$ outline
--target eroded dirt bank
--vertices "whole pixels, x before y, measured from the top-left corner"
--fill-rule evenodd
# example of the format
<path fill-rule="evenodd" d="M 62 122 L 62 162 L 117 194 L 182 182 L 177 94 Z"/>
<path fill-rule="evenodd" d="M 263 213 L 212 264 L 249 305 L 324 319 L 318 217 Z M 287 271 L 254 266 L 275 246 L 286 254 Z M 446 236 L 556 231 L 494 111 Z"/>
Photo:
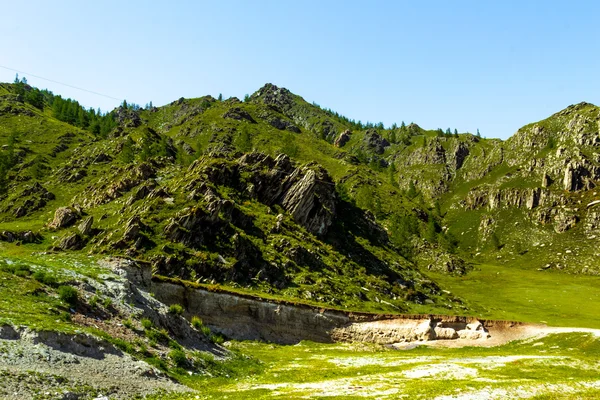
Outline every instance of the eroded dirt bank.
<path fill-rule="evenodd" d="M 466 344 L 487 341 L 495 344 L 521 337 L 535 328 L 544 326 L 507 321 L 484 320 L 471 317 L 436 315 L 394 315 L 348 312 L 277 301 L 272 301 L 251 296 L 211 291 L 201 288 L 188 286 L 179 282 L 154 277 L 151 281 L 151 290 L 158 300 L 167 304 L 179 304 L 185 307 L 187 317 L 198 316 L 214 330 L 236 340 L 261 340 L 281 344 L 293 344 L 305 340 L 327 343 L 336 342 L 367 342 L 381 344 L 432 341 L 449 341 Z"/>

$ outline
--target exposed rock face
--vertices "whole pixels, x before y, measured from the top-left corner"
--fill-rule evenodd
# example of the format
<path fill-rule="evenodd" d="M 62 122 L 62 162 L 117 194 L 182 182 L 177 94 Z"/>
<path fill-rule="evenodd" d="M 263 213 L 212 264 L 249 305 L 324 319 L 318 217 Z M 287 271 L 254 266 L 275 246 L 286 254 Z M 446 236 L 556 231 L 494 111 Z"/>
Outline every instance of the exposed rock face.
<path fill-rule="evenodd" d="M 125 229 L 123 236 L 123 241 L 134 241 L 138 236 L 141 230 L 141 221 L 138 216 L 134 216 L 128 220 Z"/>
<path fill-rule="evenodd" d="M 248 296 L 239 296 L 226 293 L 212 292 L 154 279 L 151 288 L 157 299 L 167 304 L 187 304 L 186 315 L 190 316 L 197 315 L 212 329 L 236 340 L 264 340 L 282 344 L 293 344 L 303 340 L 329 343 L 334 342 L 366 342 L 382 344 L 389 344 L 403 342 L 436 340 L 485 339 L 491 336 L 482 323 L 476 319 L 460 317 L 405 315 L 384 315 L 360 313 L 350 313 L 341 311 L 321 309 L 314 307 L 266 301 Z M 494 322 L 490 321 L 488 325 L 493 326 Z"/>
<path fill-rule="evenodd" d="M 600 230 L 600 209 L 597 205 L 595 208 L 590 208 L 587 212 L 584 221 L 584 228 L 587 233 L 598 233 Z"/>
<path fill-rule="evenodd" d="M 92 230 L 93 220 L 93 216 L 89 216 L 81 222 L 78 226 L 79 231 L 82 235 L 86 236 L 90 234 Z"/>
<path fill-rule="evenodd" d="M 364 140 L 367 148 L 373 151 L 377 154 L 384 154 L 385 148 L 390 146 L 390 143 L 379 135 L 375 129 L 369 129 L 365 134 Z"/>
<path fill-rule="evenodd" d="M 93 195 L 88 197 L 87 192 L 83 202 L 84 207 L 92 207 L 104 204 L 110 201 L 123 196 L 124 193 L 127 192 L 143 182 L 154 176 L 156 171 L 153 165 L 146 162 L 142 162 L 134 167 L 126 170 L 122 169 L 117 170 L 113 176 L 108 176 L 100 180 L 97 185 L 93 189 Z"/>
<path fill-rule="evenodd" d="M 564 199 L 548 190 L 542 190 L 541 188 L 525 189 L 500 189 L 482 186 L 471 189 L 462 204 L 465 209 L 470 210 L 485 208 L 492 210 L 509 207 L 523 207 L 529 209 L 533 209 L 540 206 L 549 206 L 564 205 Z"/>
<path fill-rule="evenodd" d="M 312 233 L 318 235 L 324 235 L 332 224 L 336 209 L 335 185 L 326 170 L 316 164 L 310 164 L 303 167 L 294 168 L 288 156 L 280 155 L 275 160 L 259 153 L 251 153 L 242 157 L 239 162 L 243 169 L 249 169 L 255 171 L 264 171 L 264 166 L 270 169 L 266 172 L 254 175 L 251 179 L 252 183 L 246 190 L 258 198 L 258 200 L 268 205 L 280 204 L 287 211 L 291 214 L 295 221 L 303 226 Z"/>
<path fill-rule="evenodd" d="M 49 228 L 54 229 L 58 229 L 70 226 L 76 221 L 78 216 L 75 211 L 68 207 L 59 207 L 55 212 L 54 218 L 52 222 L 48 226 Z"/>
<path fill-rule="evenodd" d="M 82 248 L 86 244 L 79 235 L 75 233 L 72 234 L 69 234 L 60 239 L 56 247 L 62 250 L 78 250 Z"/>
<path fill-rule="evenodd" d="M 450 157 L 448 157 L 454 170 L 457 170 L 461 168 L 466 158 L 470 153 L 468 146 L 462 142 L 458 142 L 452 153 Z"/>
<path fill-rule="evenodd" d="M 284 208 L 293 216 L 294 220 L 316 235 L 324 235 L 331 224 L 335 215 L 335 193 L 333 183 L 326 171 L 320 167 L 316 169 L 309 169 L 305 167 L 297 173 L 303 176 L 292 185 L 282 199 L 281 203 Z"/>
<path fill-rule="evenodd" d="M 116 119 L 120 125 L 130 128 L 134 128 L 140 126 L 142 122 L 137 112 L 128 108 L 125 108 L 121 106 L 115 110 Z"/>
<path fill-rule="evenodd" d="M 351 132 L 348 130 L 346 130 L 340 134 L 336 139 L 333 145 L 339 148 L 343 147 L 350 139 Z"/>
<path fill-rule="evenodd" d="M 256 123 L 256 122 L 249 113 L 242 109 L 238 107 L 234 107 L 230 109 L 223 115 L 223 118 L 227 118 L 237 120 L 246 120 L 252 123 Z"/>
<path fill-rule="evenodd" d="M 566 231 L 575 227 L 578 221 L 578 217 L 574 215 L 570 215 L 565 212 L 559 212 L 554 218 L 555 221 L 554 228 L 557 233 L 562 233 Z"/>
<path fill-rule="evenodd" d="M 301 131 L 297 126 L 290 122 L 284 119 L 282 119 L 274 116 L 268 119 L 269 124 L 277 129 L 281 130 L 285 130 L 296 133 L 300 133 Z"/>
<path fill-rule="evenodd" d="M 287 89 L 278 87 L 272 84 L 268 83 L 250 97 L 251 99 L 260 101 L 276 110 L 284 113 L 290 110 L 294 105 L 293 94 Z"/>
<path fill-rule="evenodd" d="M 33 243 L 38 242 L 42 239 L 41 235 L 29 230 L 27 231 L 16 232 L 12 231 L 0 231 L 0 241 L 3 241 L 11 243 L 14 242 L 19 241 L 23 243 Z"/>

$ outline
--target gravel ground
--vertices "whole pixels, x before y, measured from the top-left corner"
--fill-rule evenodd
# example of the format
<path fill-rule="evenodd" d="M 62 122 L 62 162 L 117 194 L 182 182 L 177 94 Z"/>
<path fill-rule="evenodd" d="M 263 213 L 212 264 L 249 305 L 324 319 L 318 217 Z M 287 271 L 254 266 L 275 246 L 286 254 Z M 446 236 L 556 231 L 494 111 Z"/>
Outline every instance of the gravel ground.
<path fill-rule="evenodd" d="M 87 335 L 69 335 L 50 332 L 37 333 L 26 330 L 20 332 L 3 329 L 0 333 L 0 371 L 0 399 L 94 399 L 98 398 L 121 399 L 138 397 L 161 391 L 190 391 L 187 387 L 178 384 L 144 362 L 136 360 L 107 343 Z"/>

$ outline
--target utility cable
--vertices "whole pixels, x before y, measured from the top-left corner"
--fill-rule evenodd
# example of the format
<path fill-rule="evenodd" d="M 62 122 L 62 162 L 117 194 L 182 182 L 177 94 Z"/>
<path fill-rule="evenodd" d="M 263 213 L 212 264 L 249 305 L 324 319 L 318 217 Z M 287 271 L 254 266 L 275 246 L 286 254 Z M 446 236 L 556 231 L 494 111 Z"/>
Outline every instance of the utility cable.
<path fill-rule="evenodd" d="M 0 69 L 1 68 L 19 73 L 32 77 L 44 80 L 50 82 L 58 84 L 78 90 L 90 93 L 99 96 L 119 101 L 122 100 L 112 96 L 111 96 L 100 93 L 90 90 L 82 88 L 54 80 L 46 78 L 36 75 L 19 70 L 12 68 L 0 65 Z"/>

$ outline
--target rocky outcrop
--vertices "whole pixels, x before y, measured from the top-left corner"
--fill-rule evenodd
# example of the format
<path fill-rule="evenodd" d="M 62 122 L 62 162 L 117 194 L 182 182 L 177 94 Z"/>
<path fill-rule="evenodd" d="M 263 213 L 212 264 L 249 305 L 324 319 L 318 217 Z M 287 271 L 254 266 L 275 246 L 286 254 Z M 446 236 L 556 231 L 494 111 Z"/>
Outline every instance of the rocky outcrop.
<path fill-rule="evenodd" d="M 78 217 L 77 213 L 69 207 L 61 207 L 56 210 L 53 220 L 48 224 L 48 228 L 54 229 L 58 229 L 67 227 L 74 224 Z"/>
<path fill-rule="evenodd" d="M 566 201 L 564 198 L 548 190 L 539 188 L 523 189 L 499 189 L 492 187 L 480 186 L 482 187 L 476 187 L 470 190 L 466 198 L 461 204 L 466 210 L 474 210 L 484 208 L 492 210 L 510 207 L 533 209 L 537 207 L 564 205 Z"/>
<path fill-rule="evenodd" d="M 72 234 L 68 234 L 61 238 L 58 242 L 55 247 L 56 249 L 65 250 L 79 250 L 85 246 L 85 242 L 79 234 L 74 233 Z"/>
<path fill-rule="evenodd" d="M 295 171 L 300 178 L 292 185 L 282 198 L 281 203 L 284 209 L 290 213 L 296 222 L 302 225 L 309 231 L 317 235 L 324 235 L 331 224 L 332 224 L 336 209 L 336 203 L 335 191 L 333 182 L 325 170 L 321 167 L 312 169 L 309 167 L 304 167 L 303 169 Z"/>
<path fill-rule="evenodd" d="M 30 230 L 26 231 L 0 231 L 0 241 L 8 242 L 10 243 L 14 242 L 29 243 L 36 243 L 42 241 L 42 236 L 38 233 L 37 233 Z"/>
<path fill-rule="evenodd" d="M 82 201 L 85 207 L 92 207 L 104 204 L 110 201 L 123 196 L 123 194 L 153 177 L 156 171 L 155 167 L 151 164 L 147 162 L 142 162 L 133 168 L 125 169 L 118 169 L 110 176 L 100 179 L 97 185 L 88 192 L 82 194 L 84 197 Z"/>
<path fill-rule="evenodd" d="M 284 119 L 275 116 L 271 116 L 271 117 L 267 119 L 269 124 L 277 129 L 281 130 L 285 130 L 296 133 L 301 133 L 301 131 L 297 126 L 290 122 Z"/>
<path fill-rule="evenodd" d="M 390 146 L 390 143 L 385 139 L 380 136 L 375 129 L 369 129 L 365 134 L 364 141 L 366 148 L 380 155 L 384 153 L 385 149 Z"/>
<path fill-rule="evenodd" d="M 350 130 L 346 130 L 340 134 L 336 139 L 334 142 L 334 146 L 338 147 L 339 148 L 343 147 L 350 139 L 351 134 Z"/>
<path fill-rule="evenodd" d="M 78 226 L 79 231 L 83 236 L 87 236 L 88 235 L 92 232 L 92 228 L 93 222 L 94 221 L 93 216 L 89 216 L 83 220 Z"/>
<path fill-rule="evenodd" d="M 452 148 L 451 152 L 447 153 L 448 164 L 449 164 L 451 168 L 455 171 L 459 169 L 463 166 L 465 160 L 470 153 L 469 147 L 463 142 L 456 141 L 456 145 Z"/>
<path fill-rule="evenodd" d="M 571 214 L 566 210 L 561 209 L 554 217 L 554 230 L 558 233 L 562 233 L 566 231 L 575 227 L 579 219 L 576 215 Z"/>
<path fill-rule="evenodd" d="M 115 109 L 115 116 L 118 123 L 122 126 L 128 128 L 134 128 L 140 126 L 142 122 L 138 112 L 132 109 L 121 106 Z"/>
<path fill-rule="evenodd" d="M 318 235 L 324 235 L 332 224 L 336 211 L 336 203 L 335 184 L 325 169 L 315 163 L 309 164 L 302 167 L 294 167 L 287 155 L 280 155 L 275 159 L 259 153 L 251 153 L 242 157 L 239 162 L 243 169 L 258 172 L 250 177 L 250 183 L 246 190 L 264 204 L 271 205 L 278 204 L 291 214 L 294 220 L 312 233 Z M 268 170 L 264 171 L 265 166 Z"/>
<path fill-rule="evenodd" d="M 256 122 L 250 114 L 246 111 L 239 107 L 233 107 L 228 110 L 224 115 L 223 113 L 223 118 L 227 118 L 236 120 L 240 121 L 241 120 L 245 120 L 252 123 L 256 123 Z"/>

